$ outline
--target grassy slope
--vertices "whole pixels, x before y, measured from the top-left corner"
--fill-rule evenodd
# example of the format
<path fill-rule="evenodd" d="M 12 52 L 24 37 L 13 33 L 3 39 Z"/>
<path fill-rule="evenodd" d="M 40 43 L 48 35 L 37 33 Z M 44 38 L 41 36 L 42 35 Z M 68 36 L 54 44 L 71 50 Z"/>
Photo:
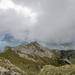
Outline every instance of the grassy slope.
<path fill-rule="evenodd" d="M 11 50 L 7 50 L 6 52 L 2 53 L 0 53 L 0 57 L 3 57 L 11 61 L 11 63 L 17 66 L 26 72 L 32 71 L 31 72 L 31 73 L 28 74 L 30 75 L 34 74 L 37 73 L 35 74 L 39 73 L 39 69 L 37 69 L 38 64 L 32 61 L 24 59 L 25 58 L 22 58 L 17 54 L 13 51 Z M 35 68 L 31 67 L 33 68 L 27 68 L 30 66 L 36 66 Z M 34 71 L 35 71 L 35 72 L 34 73 Z"/>
<path fill-rule="evenodd" d="M 57 60 L 50 58 L 45 57 L 43 58 L 40 57 L 35 55 L 35 57 L 34 57 L 30 55 L 27 55 L 30 57 L 36 60 L 39 60 L 39 62 L 34 62 L 30 60 L 25 59 L 19 56 L 18 54 L 11 50 L 11 48 L 8 48 L 10 49 L 2 53 L 0 53 L 0 57 L 4 57 L 6 59 L 10 60 L 11 63 L 17 66 L 26 72 L 30 74 L 28 75 L 37 75 L 42 67 L 45 65 L 51 65 L 49 64 L 57 66 L 59 65 L 57 61 Z M 41 63 L 41 61 L 42 61 L 42 62 Z"/>
<path fill-rule="evenodd" d="M 70 56 L 70 60 L 72 64 L 75 64 L 75 58 L 71 57 Z"/>
<path fill-rule="evenodd" d="M 42 70 L 38 75 L 75 75 L 75 65 L 67 65 L 59 67 L 57 67 L 50 65 L 46 65 L 48 66 L 44 66 Z"/>
<path fill-rule="evenodd" d="M 10 49 L 2 53 L 0 53 L 0 57 L 2 57 L 6 59 L 10 60 L 11 63 L 17 66 L 26 72 L 30 74 L 28 75 L 37 75 L 42 67 L 45 65 L 52 64 L 52 65 L 56 65 L 57 66 L 58 65 L 57 61 L 54 60 L 46 57 L 42 58 L 38 56 L 35 56 L 35 58 L 33 56 L 29 55 L 30 57 L 35 59 L 35 60 L 39 60 L 39 62 L 34 62 L 30 60 L 25 59 L 21 57 L 16 53 L 9 48 Z M 40 62 L 41 61 L 43 62 Z"/>
<path fill-rule="evenodd" d="M 62 63 L 63 66 L 63 63 L 57 60 L 57 58 L 60 58 L 60 55 L 55 52 L 55 51 L 52 51 L 52 52 L 55 55 L 56 58 L 47 58 L 47 57 L 44 57 L 44 58 L 40 57 L 39 56 L 35 55 L 35 57 L 34 56 L 28 55 L 31 58 L 35 59 L 35 60 L 40 60 L 38 62 L 34 62 L 30 60 L 28 60 L 21 57 L 18 54 L 11 50 L 11 47 L 9 47 L 9 50 L 6 51 L 2 53 L 0 53 L 0 57 L 4 57 L 5 59 L 7 59 L 11 61 L 11 63 L 17 66 L 26 72 L 29 73 L 29 75 L 37 75 L 42 67 L 45 65 L 55 65 L 55 66 L 58 66 L 61 65 L 61 63 Z M 39 50 L 39 48 L 38 47 L 36 47 Z M 41 61 L 43 61 L 41 62 Z M 64 64 L 65 64 L 65 63 Z"/>

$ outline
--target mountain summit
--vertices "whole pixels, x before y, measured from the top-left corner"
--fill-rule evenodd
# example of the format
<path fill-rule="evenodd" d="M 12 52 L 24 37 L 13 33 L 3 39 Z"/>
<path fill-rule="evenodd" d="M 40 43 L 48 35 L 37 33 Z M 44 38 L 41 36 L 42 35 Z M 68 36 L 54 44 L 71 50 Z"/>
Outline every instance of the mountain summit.
<path fill-rule="evenodd" d="M 53 54 L 50 49 L 47 48 L 42 46 L 36 42 L 32 42 L 26 45 L 23 44 L 15 47 L 13 47 L 10 49 L 16 52 L 20 51 L 19 55 L 22 57 L 22 56 L 26 54 L 27 55 L 28 54 L 33 55 L 31 56 L 37 55 L 41 57 L 47 57 L 52 58 L 53 56 Z M 4 51 L 8 50 L 9 47 L 5 47 Z"/>

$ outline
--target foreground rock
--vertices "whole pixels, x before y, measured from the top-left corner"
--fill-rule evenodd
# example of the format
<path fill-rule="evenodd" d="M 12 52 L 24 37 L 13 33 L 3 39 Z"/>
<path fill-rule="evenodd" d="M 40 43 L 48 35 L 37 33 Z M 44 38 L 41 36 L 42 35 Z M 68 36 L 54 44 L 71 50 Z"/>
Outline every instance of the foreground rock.
<path fill-rule="evenodd" d="M 8 70 L 2 67 L 0 67 L 0 75 L 22 75 L 20 73 Z"/>
<path fill-rule="evenodd" d="M 11 63 L 10 61 L 3 58 L 1 58 L 0 61 L 0 75 L 22 75 L 20 73 L 26 74 L 26 73 L 16 66 Z"/>

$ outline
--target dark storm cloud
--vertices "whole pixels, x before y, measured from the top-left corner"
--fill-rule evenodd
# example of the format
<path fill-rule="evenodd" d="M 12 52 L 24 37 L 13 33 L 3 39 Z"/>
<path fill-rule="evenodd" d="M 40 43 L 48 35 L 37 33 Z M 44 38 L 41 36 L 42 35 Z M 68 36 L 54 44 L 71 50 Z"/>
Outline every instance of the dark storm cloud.
<path fill-rule="evenodd" d="M 45 42 L 52 43 L 56 43 L 60 44 L 71 42 L 74 40 L 75 40 L 75 33 L 74 35 L 75 29 L 75 1 L 73 0 L 12 0 L 13 3 L 18 6 L 27 7 L 31 10 L 32 13 L 36 13 L 36 16 L 38 17 L 35 18 L 31 16 L 31 17 L 29 16 L 25 17 L 23 12 L 22 14 L 21 10 L 19 14 L 16 10 L 15 10 L 11 8 L 9 10 L 5 10 L 1 9 L 0 16 L 0 33 L 11 33 L 11 34 L 14 38 L 14 39 L 18 40 L 23 41 L 28 38 L 28 40 L 35 40 Z"/>

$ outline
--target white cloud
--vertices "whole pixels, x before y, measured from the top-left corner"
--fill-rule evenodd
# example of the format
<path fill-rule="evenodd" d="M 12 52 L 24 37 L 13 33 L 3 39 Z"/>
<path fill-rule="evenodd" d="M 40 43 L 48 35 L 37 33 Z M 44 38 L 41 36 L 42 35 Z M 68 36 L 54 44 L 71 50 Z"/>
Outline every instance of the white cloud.
<path fill-rule="evenodd" d="M 12 0 L 6 0 L 8 1 L 4 0 L 1 0 L 0 5 L 0 9 L 4 9 L 15 8 L 15 5 L 10 1 Z"/>
<path fill-rule="evenodd" d="M 23 41 L 28 38 L 28 40 L 36 40 L 44 42 L 55 43 L 64 43 L 73 42 L 71 41 L 75 40 L 75 20 L 74 22 L 75 18 L 75 1 L 73 0 L 35 0 L 37 1 L 33 0 L 11 0 L 13 1 L 9 0 L 5 1 L 6 0 L 2 0 L 2 2 L 0 2 L 0 33 L 11 33 L 11 34 L 14 38 L 14 39 L 18 40 Z"/>
<path fill-rule="evenodd" d="M 13 35 L 16 40 L 24 41 L 26 36 L 26 30 L 27 32 L 30 28 L 31 27 L 37 22 L 37 19 L 36 19 L 38 15 L 36 14 L 38 13 L 34 12 L 29 8 L 25 6 L 24 7 L 20 5 L 16 5 L 10 0 L 5 1 L 7 0 L 1 0 L 0 5 L 0 33 L 11 33 L 12 37 Z"/>
<path fill-rule="evenodd" d="M 28 7 L 23 7 L 20 5 L 16 5 L 10 0 L 5 1 L 7 0 L 1 0 L 0 5 L 0 9 L 4 10 L 3 9 L 5 10 L 10 9 L 15 9 L 13 10 L 18 11 L 16 12 L 22 14 L 26 17 L 30 17 L 31 21 L 32 24 L 36 22 L 37 20 L 36 21 L 37 13 L 36 12 L 32 12 Z"/>

